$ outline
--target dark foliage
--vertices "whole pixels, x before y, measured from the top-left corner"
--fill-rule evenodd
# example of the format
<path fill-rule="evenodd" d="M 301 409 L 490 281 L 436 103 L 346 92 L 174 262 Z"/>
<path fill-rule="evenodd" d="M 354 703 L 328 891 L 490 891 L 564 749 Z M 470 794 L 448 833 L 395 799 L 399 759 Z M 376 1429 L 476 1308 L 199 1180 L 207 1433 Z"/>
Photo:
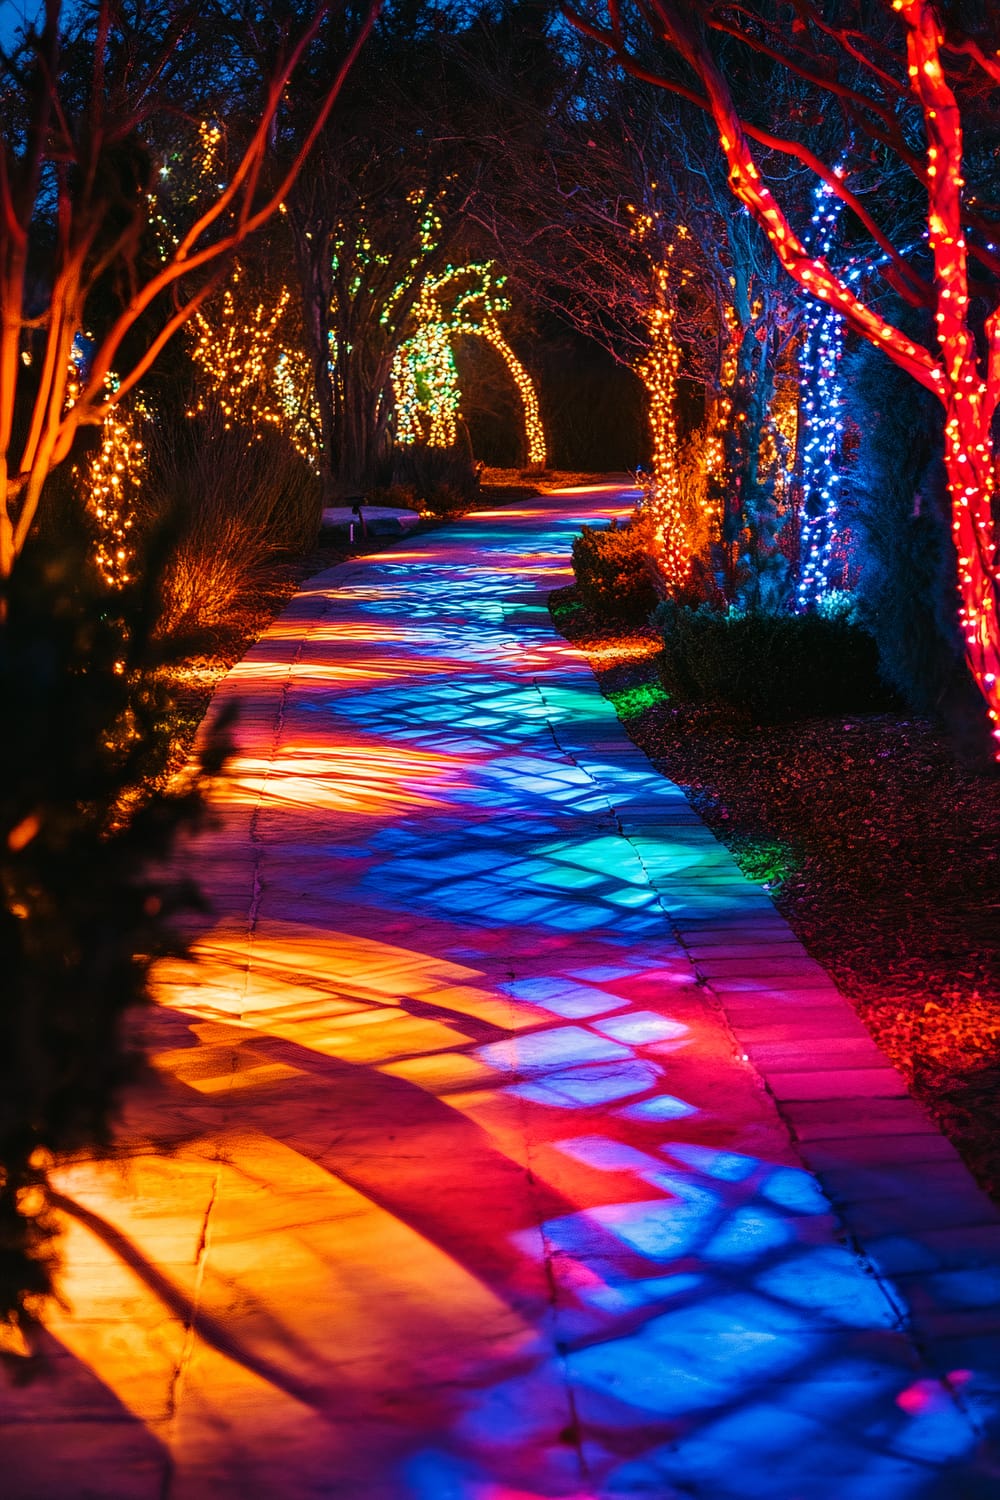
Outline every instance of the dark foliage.
<path fill-rule="evenodd" d="M 844 619 L 815 615 L 727 614 L 705 606 L 693 607 L 667 601 L 658 608 L 653 620 L 664 636 L 663 681 L 669 692 L 682 701 L 725 704 L 747 713 L 757 722 L 776 722 L 825 714 L 868 711 L 886 704 L 888 695 L 878 677 L 876 644 L 866 631 Z"/>
<path fill-rule="evenodd" d="M 607 528 L 584 527 L 581 535 L 573 541 L 573 565 L 581 601 L 596 619 L 627 622 L 641 622 L 648 618 L 657 603 L 649 561 L 649 523 L 638 517 L 629 523 L 619 524 L 614 522 Z"/>
<path fill-rule="evenodd" d="M 224 624 L 245 594 L 267 576 L 281 559 L 314 547 L 321 523 L 321 489 L 318 477 L 282 434 L 262 423 L 256 430 L 226 419 L 217 403 L 211 401 L 194 417 L 168 412 L 145 424 L 143 435 L 150 468 L 137 498 L 136 537 L 141 552 L 151 550 L 160 577 L 160 607 L 156 634 L 179 637 Z"/>
<path fill-rule="evenodd" d="M 392 484 L 407 487 L 427 509 L 438 515 L 448 515 L 469 508 L 478 492 L 478 477 L 467 445 L 461 444 L 449 449 L 414 444 L 395 448 L 393 457 Z"/>
<path fill-rule="evenodd" d="M 649 459 L 649 436 L 645 413 L 646 396 L 639 378 L 594 341 L 562 326 L 553 316 L 539 315 L 539 337 L 532 353 L 552 467 L 601 471 L 628 471 Z"/>
<path fill-rule="evenodd" d="M 54 1227 L 47 1206 L 47 1169 L 61 1154 L 106 1147 L 120 1088 L 134 1065 L 122 1028 L 127 1010 L 147 997 L 147 972 L 154 956 L 172 949 L 167 922 L 173 912 L 195 900 L 191 886 L 151 873 L 150 862 L 166 855 L 177 828 L 195 817 L 199 803 L 199 777 L 172 794 L 141 790 L 162 763 L 170 709 L 154 688 L 149 642 L 157 603 L 150 593 L 110 596 L 81 548 L 64 535 L 59 553 L 37 547 L 24 555 L 7 590 L 0 628 L 0 691 L 6 726 L 0 742 L 0 971 L 4 975 L 0 1013 L 0 1321 L 21 1321 L 50 1289 L 56 1261 Z M 218 744 L 205 753 L 204 769 L 217 770 L 222 756 Z"/>

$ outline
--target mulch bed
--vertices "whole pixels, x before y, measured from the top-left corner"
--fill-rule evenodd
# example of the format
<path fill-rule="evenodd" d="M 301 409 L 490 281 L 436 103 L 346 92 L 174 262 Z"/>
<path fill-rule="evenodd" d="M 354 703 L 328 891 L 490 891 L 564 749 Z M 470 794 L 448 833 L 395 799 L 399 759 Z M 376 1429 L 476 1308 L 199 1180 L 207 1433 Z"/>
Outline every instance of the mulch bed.
<path fill-rule="evenodd" d="M 661 692 L 656 664 L 657 638 L 651 630 L 604 629 L 577 606 L 572 589 L 552 597 L 557 628 L 584 650 L 631 738 L 676 782 L 751 878 L 761 880 L 809 953 L 830 971 L 877 1041 L 960 1151 L 982 1186 L 1000 1203 L 1000 777 L 961 769 L 945 736 L 927 721 L 888 714 L 818 719 L 775 727 L 756 727 L 720 710 L 671 704 Z"/>

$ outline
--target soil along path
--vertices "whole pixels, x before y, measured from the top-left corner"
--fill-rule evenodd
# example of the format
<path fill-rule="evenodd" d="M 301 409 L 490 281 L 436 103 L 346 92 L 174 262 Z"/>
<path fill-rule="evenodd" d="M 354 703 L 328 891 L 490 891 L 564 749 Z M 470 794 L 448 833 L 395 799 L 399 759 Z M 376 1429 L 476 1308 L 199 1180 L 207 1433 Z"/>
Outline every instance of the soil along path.
<path fill-rule="evenodd" d="M 226 681 L 216 701 L 242 700 L 239 761 L 193 854 L 214 911 L 198 937 L 199 963 L 161 969 L 161 1004 L 150 1021 L 159 1072 L 129 1103 L 126 1162 L 65 1168 L 69 1311 L 48 1325 L 49 1378 L 0 1391 L 4 1495 L 11 1500 L 306 1500 L 593 1500 L 614 1496 L 860 1500 L 983 1500 L 998 1493 L 1000 1463 L 987 1435 L 1000 1403 L 1000 1219 L 769 901 L 625 736 L 579 655 L 550 629 L 545 595 L 567 581 L 569 544 L 580 523 L 624 508 L 622 491 L 559 493 L 464 522 L 314 578 Z"/>

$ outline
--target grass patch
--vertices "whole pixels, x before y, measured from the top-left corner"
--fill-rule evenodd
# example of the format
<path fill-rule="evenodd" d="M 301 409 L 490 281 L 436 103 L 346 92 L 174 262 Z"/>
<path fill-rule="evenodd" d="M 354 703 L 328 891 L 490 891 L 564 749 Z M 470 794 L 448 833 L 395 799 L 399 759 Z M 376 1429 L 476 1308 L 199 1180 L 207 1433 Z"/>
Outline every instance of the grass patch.
<path fill-rule="evenodd" d="M 653 680 L 609 692 L 607 696 L 614 707 L 619 718 L 623 721 L 636 718 L 652 707 L 669 703 L 669 695 L 658 682 Z"/>

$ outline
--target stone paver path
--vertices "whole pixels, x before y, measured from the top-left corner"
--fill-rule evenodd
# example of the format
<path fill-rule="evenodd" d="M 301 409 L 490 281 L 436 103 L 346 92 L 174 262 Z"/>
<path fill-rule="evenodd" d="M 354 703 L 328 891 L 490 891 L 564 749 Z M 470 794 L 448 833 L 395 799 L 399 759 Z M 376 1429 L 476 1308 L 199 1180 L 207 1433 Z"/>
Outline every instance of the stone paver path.
<path fill-rule="evenodd" d="M 315 578 L 228 679 L 218 698 L 244 704 L 236 769 L 193 853 L 214 909 L 197 934 L 198 964 L 164 966 L 151 1031 L 157 1078 L 133 1094 L 124 1127 L 127 1162 L 65 1168 L 68 1310 L 52 1317 L 43 1342 L 53 1361 L 45 1380 L 0 1387 L 0 1493 L 8 1500 L 534 1500 L 633 1496 L 803 1500 L 986 1500 L 1000 1494 L 1000 1462 L 988 1436 L 1000 1402 L 1000 1220 L 830 982 L 673 788 L 625 738 L 583 661 L 551 631 L 544 596 L 567 579 L 568 544 L 580 521 L 621 510 L 620 491 L 557 495 L 468 521 Z"/>

